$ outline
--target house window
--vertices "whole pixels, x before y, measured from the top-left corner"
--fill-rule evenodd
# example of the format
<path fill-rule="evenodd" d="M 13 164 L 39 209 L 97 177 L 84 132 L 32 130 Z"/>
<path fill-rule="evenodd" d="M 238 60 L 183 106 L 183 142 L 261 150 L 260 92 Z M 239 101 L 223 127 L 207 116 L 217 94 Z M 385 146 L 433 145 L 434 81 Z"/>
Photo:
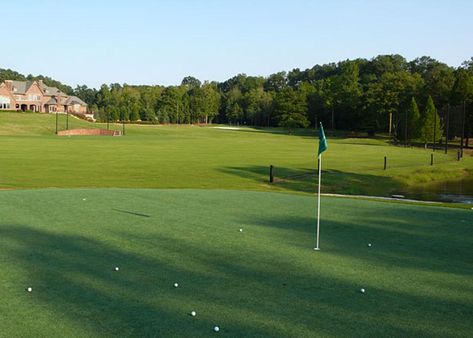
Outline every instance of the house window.
<path fill-rule="evenodd" d="M 28 97 L 28 101 L 38 101 L 40 100 L 40 96 L 31 94 L 29 94 Z"/>
<path fill-rule="evenodd" d="M 10 107 L 10 99 L 9 97 L 1 96 L 0 97 L 0 109 L 9 109 Z"/>

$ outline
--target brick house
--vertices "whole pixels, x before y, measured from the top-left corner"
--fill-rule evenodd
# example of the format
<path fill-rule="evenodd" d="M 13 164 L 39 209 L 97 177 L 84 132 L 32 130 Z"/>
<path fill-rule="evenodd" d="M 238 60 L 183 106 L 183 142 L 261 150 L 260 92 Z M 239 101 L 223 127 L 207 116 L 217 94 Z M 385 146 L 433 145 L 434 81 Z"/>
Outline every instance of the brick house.
<path fill-rule="evenodd" d="M 63 112 L 87 114 L 87 104 L 77 97 L 68 95 L 62 92 L 57 87 L 48 87 L 41 80 L 37 81 L 22 81 L 6 80 L 0 84 L 0 110 L 9 110 L 43 112 L 46 113 Z"/>

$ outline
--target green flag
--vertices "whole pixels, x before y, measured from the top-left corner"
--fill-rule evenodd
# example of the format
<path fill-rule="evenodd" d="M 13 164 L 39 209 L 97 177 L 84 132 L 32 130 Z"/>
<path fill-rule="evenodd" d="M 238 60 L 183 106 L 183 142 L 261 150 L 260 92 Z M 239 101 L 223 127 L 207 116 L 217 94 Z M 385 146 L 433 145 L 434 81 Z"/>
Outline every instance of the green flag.
<path fill-rule="evenodd" d="M 327 150 L 328 146 L 324 131 L 322 124 L 323 123 L 320 123 L 319 132 L 319 141 L 318 156 L 320 156 L 323 152 Z"/>

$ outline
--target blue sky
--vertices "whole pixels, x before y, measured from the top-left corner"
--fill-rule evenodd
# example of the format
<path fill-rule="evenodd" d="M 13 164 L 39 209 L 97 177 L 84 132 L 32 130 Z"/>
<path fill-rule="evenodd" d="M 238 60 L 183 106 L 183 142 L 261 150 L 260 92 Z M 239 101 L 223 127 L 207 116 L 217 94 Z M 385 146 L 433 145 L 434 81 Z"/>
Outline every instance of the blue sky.
<path fill-rule="evenodd" d="M 428 55 L 455 67 L 473 56 L 473 1 L 403 1 L 343 1 L 289 0 L 285 1 L 247 0 L 191 0 L 77 1 L 3 1 L 1 7 L 2 45 L 0 68 L 10 68 L 26 74 L 40 74 L 47 75 L 73 86 L 80 84 L 96 87 L 103 83 L 153 84 L 176 85 L 188 74 L 203 80 L 225 80 L 239 73 L 265 76 L 278 71 L 296 68 L 305 69 L 314 65 L 360 57 L 370 58 L 379 54 L 400 54 L 410 60 L 418 56 Z"/>

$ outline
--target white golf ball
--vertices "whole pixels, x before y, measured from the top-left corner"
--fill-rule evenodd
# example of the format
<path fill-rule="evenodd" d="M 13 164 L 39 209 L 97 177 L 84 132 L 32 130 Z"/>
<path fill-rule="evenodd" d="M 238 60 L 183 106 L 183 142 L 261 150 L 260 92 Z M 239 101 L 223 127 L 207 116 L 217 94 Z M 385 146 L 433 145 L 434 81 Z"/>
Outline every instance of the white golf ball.
<path fill-rule="evenodd" d="M 191 311 L 191 316 L 195 317 L 196 316 L 196 312 L 195 311 Z"/>
<path fill-rule="evenodd" d="M 241 232 L 243 232 L 243 229 L 241 228 L 238 230 Z"/>
<path fill-rule="evenodd" d="M 365 293 L 365 289 L 363 288 L 361 288 L 360 291 L 361 293 Z"/>
<path fill-rule="evenodd" d="M 115 267 L 115 271 L 119 271 L 119 267 Z"/>
<path fill-rule="evenodd" d="M 84 201 L 86 201 L 86 198 L 81 199 Z"/>
<path fill-rule="evenodd" d="M 174 283 L 174 287 L 176 288 L 180 285 L 178 283 Z"/>
<path fill-rule="evenodd" d="M 32 288 L 30 287 L 28 287 L 27 290 L 27 292 L 32 292 Z"/>
<path fill-rule="evenodd" d="M 370 243 L 368 243 L 368 247 L 371 247 L 373 245 Z"/>
<path fill-rule="evenodd" d="M 215 332 L 219 332 L 220 328 L 217 326 L 215 326 L 214 329 Z"/>

